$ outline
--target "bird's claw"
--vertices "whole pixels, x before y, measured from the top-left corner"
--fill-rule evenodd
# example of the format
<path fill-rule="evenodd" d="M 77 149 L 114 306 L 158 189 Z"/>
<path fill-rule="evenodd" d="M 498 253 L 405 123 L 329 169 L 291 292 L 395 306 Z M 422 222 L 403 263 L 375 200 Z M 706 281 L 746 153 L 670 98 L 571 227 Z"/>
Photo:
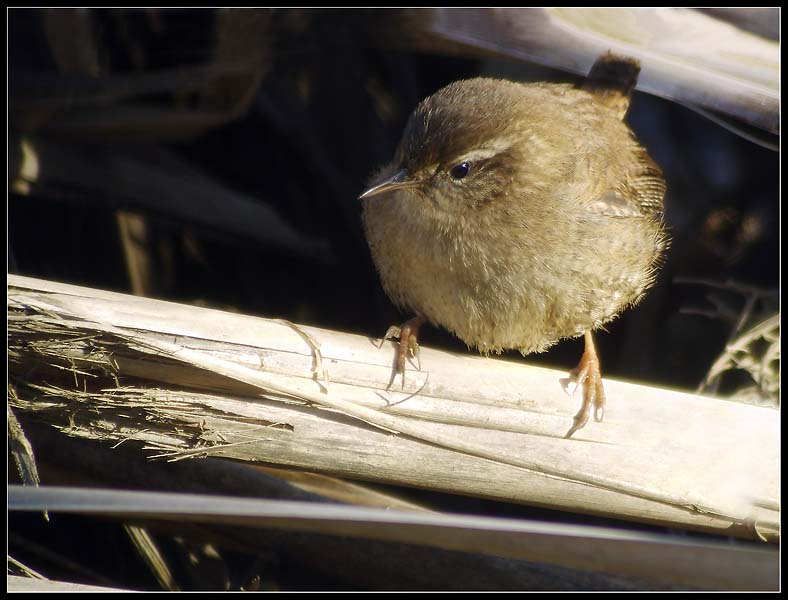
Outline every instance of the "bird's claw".
<path fill-rule="evenodd" d="M 386 340 L 393 338 L 399 339 L 395 356 L 395 362 L 391 378 L 387 387 L 390 388 L 398 374 L 402 377 L 401 389 L 404 389 L 406 360 L 410 357 L 419 371 L 421 370 L 420 357 L 420 349 L 417 341 L 418 329 L 425 320 L 421 317 L 416 317 L 399 326 L 393 326 L 389 327 L 379 346 L 380 348 Z"/>
<path fill-rule="evenodd" d="M 592 341 L 588 342 L 590 335 L 586 335 L 586 349 L 577 368 L 570 373 L 569 381 L 575 384 L 575 389 L 581 385 L 583 389 L 583 401 L 580 409 L 574 418 L 573 425 L 564 437 L 568 439 L 577 431 L 583 428 L 588 422 L 592 405 L 594 409 L 594 420 L 598 422 L 603 421 L 606 400 L 598 358 Z"/>
<path fill-rule="evenodd" d="M 385 334 L 379 343 L 378 348 L 380 349 L 386 341 L 390 339 L 395 338 L 399 339 L 401 334 L 401 328 L 395 325 L 391 325 L 387 330 Z"/>

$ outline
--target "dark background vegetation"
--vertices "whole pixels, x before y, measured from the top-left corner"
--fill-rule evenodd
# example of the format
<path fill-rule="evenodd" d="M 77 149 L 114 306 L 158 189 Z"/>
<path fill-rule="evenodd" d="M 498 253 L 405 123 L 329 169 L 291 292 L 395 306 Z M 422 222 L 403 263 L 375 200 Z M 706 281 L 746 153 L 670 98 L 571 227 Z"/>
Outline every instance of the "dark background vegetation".
<path fill-rule="evenodd" d="M 9 132 L 8 271 L 13 273 L 123 292 L 134 293 L 116 216 L 119 209 L 144 217 L 146 253 L 153 268 L 142 291 L 155 297 L 378 337 L 404 318 L 384 296 L 362 234 L 358 196 L 370 174 L 392 156 L 406 119 L 419 100 L 453 80 L 481 75 L 527 80 L 580 81 L 572 75 L 523 62 L 438 55 L 409 50 L 379 32 L 395 14 L 382 11 L 292 10 L 267 11 L 250 35 L 222 64 L 215 62 L 217 11 L 208 10 L 91 10 L 86 21 L 91 44 L 80 45 L 81 28 L 59 30 L 43 10 L 12 10 L 9 14 Z M 673 242 L 657 286 L 642 303 L 596 335 L 606 376 L 674 388 L 695 390 L 725 345 L 746 296 L 738 292 L 719 292 L 705 284 L 676 282 L 684 276 L 719 282 L 733 281 L 775 292 L 759 309 L 776 306 L 779 271 L 779 154 L 742 138 L 685 107 L 636 92 L 628 122 L 663 170 L 668 184 L 666 215 Z M 133 156 L 155 170 L 169 170 L 169 161 L 156 162 L 163 153 L 254 203 L 271 207 L 298 234 L 301 245 L 214 227 L 191 214 L 124 193 L 124 180 L 100 167 L 109 156 Z M 96 167 L 84 178 L 59 176 L 55 157 L 41 162 L 40 181 L 15 186 L 23 160 L 22 141 L 55 147 Z M 134 87 L 138 76 L 209 63 L 217 66 L 211 77 L 177 86 Z M 564 342 L 545 355 L 506 358 L 570 370 L 583 351 L 580 340 Z M 424 327 L 421 343 L 464 353 L 464 344 L 445 332 Z M 175 131 L 166 125 L 189 111 L 202 111 L 195 124 Z M 733 316 L 725 318 L 708 299 L 710 291 L 722 295 Z M 189 195 L 171 182 L 163 197 Z M 59 57 L 53 48 L 72 48 L 77 58 Z M 220 76 L 220 65 L 237 65 L 238 73 Z M 78 58 L 87 46 L 92 47 L 98 60 Z M 160 111 L 161 120 L 134 117 Z M 74 44 L 51 41 L 66 33 Z M 98 543 L 105 533 L 85 529 Z M 206 113 L 223 115 L 211 122 Z"/>

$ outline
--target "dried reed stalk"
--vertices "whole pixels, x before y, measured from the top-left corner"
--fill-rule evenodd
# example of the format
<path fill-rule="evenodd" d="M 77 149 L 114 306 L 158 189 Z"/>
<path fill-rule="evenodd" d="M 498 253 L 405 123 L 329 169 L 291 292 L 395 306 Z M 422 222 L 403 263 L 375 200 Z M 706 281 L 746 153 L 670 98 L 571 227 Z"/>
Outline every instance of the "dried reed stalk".
<path fill-rule="evenodd" d="M 558 383 L 565 373 L 510 362 L 422 349 L 420 373 L 411 367 L 404 388 L 387 390 L 393 354 L 389 346 L 379 350 L 370 338 L 15 276 L 8 277 L 10 368 L 16 394 L 11 403 L 23 415 L 31 411 L 71 435 L 122 442 L 142 439 L 155 457 L 175 460 L 208 455 L 308 469 L 363 480 L 380 481 L 626 519 L 773 540 L 779 537 L 779 473 L 778 410 L 616 381 L 606 381 L 610 406 L 603 424 L 590 424 L 570 440 L 563 439 L 578 401 L 566 396 Z"/>

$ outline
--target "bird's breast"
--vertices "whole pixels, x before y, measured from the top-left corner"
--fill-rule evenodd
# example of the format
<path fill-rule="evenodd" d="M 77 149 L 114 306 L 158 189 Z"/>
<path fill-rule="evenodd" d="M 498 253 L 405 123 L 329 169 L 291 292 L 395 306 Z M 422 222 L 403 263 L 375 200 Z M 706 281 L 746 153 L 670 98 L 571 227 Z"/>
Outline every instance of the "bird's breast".
<path fill-rule="evenodd" d="M 397 203 L 382 199 L 364 206 L 364 225 L 373 258 L 388 296 L 397 304 L 452 332 L 467 344 L 484 352 L 518 349 L 524 353 L 544 351 L 562 338 L 577 336 L 610 320 L 625 306 L 635 300 L 649 284 L 650 267 L 655 251 L 646 245 L 655 238 L 646 222 L 643 233 L 644 247 L 640 253 L 625 245 L 617 230 L 624 223 L 614 220 L 594 224 L 594 229 L 584 230 L 584 224 L 561 228 L 551 227 L 552 239 L 545 239 L 527 227 L 498 229 L 494 224 L 478 224 L 460 231 L 438 224 L 422 214 L 398 210 Z M 627 258 L 611 269 L 588 257 L 607 255 L 614 264 L 618 253 Z"/>

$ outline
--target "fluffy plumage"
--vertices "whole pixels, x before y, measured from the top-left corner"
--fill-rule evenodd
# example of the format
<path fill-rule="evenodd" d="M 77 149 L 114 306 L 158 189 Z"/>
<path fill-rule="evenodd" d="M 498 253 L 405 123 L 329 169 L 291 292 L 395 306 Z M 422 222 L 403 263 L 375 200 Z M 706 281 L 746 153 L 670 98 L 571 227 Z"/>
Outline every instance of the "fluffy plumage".
<path fill-rule="evenodd" d="M 622 120 L 619 108 L 609 106 L 593 93 L 562 84 L 540 83 L 526 84 L 481 78 L 452 83 L 421 102 L 409 119 L 394 160 L 371 180 L 372 187 L 388 180 L 396 173 L 408 184 L 387 185 L 363 202 L 363 221 L 367 239 L 385 290 L 395 303 L 454 333 L 469 345 L 485 353 L 512 348 L 527 353 L 544 351 L 558 341 L 598 328 L 638 301 L 651 285 L 666 243 L 661 214 L 665 186 L 661 173 Z"/>

